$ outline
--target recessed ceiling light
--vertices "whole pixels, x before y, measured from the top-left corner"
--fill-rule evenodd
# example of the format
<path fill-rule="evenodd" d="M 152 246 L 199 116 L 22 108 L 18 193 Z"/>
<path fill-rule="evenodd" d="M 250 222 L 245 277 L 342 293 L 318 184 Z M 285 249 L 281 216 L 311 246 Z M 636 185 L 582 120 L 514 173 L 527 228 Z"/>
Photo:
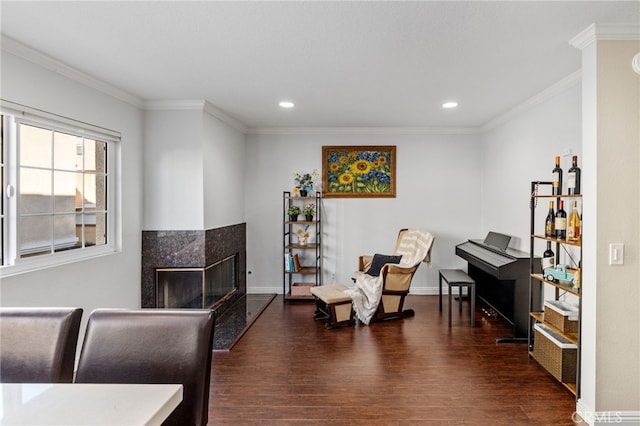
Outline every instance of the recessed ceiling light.
<path fill-rule="evenodd" d="M 296 105 L 293 102 L 289 101 L 281 101 L 279 104 L 280 107 L 285 108 L 292 108 Z"/>
<path fill-rule="evenodd" d="M 448 109 L 455 108 L 459 105 L 458 104 L 457 102 L 446 102 L 442 104 L 442 107 Z"/>

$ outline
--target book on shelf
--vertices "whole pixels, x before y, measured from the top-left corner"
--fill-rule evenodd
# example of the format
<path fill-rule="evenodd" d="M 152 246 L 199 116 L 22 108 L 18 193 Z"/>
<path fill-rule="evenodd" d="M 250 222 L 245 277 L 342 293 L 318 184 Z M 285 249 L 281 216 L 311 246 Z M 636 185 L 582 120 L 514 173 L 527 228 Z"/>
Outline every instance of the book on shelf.
<path fill-rule="evenodd" d="M 294 254 L 286 253 L 285 256 L 285 262 L 284 269 L 285 267 L 285 272 L 299 272 L 301 269 L 301 265 L 299 259 L 298 254 Z"/>

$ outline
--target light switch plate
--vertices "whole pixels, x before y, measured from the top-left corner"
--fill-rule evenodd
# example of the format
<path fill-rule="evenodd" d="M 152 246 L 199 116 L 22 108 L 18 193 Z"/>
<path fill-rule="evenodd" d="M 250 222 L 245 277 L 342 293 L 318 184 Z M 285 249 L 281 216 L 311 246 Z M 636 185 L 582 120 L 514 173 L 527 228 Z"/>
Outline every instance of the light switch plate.
<path fill-rule="evenodd" d="M 624 264 L 624 243 L 609 243 L 609 265 L 620 265 Z"/>

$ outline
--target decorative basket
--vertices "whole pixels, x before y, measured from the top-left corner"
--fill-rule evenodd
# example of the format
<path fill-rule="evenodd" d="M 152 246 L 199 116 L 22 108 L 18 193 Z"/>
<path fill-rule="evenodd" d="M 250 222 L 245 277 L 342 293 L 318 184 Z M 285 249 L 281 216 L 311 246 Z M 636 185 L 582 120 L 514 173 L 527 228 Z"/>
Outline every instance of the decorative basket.
<path fill-rule="evenodd" d="M 291 295 L 294 296 L 311 296 L 311 289 L 315 284 L 313 283 L 297 282 L 292 284 L 291 291 Z"/>
<path fill-rule="evenodd" d="M 571 305 L 562 301 L 554 300 L 545 301 L 544 306 L 544 320 L 564 333 L 578 333 L 578 315 L 579 315 L 577 307 Z"/>
<path fill-rule="evenodd" d="M 540 323 L 536 323 L 534 327 L 534 348 L 532 355 L 534 359 L 559 381 L 567 383 L 576 383 L 577 355 L 577 346 L 566 339 L 546 326 Z"/>

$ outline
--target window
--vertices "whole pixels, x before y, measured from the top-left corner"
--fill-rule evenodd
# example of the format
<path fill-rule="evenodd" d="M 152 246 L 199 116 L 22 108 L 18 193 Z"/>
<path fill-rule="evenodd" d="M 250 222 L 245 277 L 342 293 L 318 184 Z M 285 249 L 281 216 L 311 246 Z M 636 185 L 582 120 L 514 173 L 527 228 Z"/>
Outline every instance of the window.
<path fill-rule="evenodd" d="M 5 170 L 4 155 L 5 151 L 4 146 L 4 119 L 0 118 L 0 187 L 3 195 L 0 198 L 0 240 L 3 242 L 0 246 L 0 265 L 4 265 L 5 235 L 4 231 L 5 227 L 5 191 L 6 187 L 5 176 Z"/>
<path fill-rule="evenodd" d="M 109 131 L 99 132 L 96 127 L 53 116 L 59 120 L 51 119 L 51 114 L 22 110 L 15 113 L 3 103 L 1 136 L 2 208 L 2 263 L 0 267 L 0 276 L 7 275 L 7 270 L 18 272 L 54 265 L 114 251 L 115 243 L 113 204 L 114 194 L 112 158 L 120 136 Z"/>

